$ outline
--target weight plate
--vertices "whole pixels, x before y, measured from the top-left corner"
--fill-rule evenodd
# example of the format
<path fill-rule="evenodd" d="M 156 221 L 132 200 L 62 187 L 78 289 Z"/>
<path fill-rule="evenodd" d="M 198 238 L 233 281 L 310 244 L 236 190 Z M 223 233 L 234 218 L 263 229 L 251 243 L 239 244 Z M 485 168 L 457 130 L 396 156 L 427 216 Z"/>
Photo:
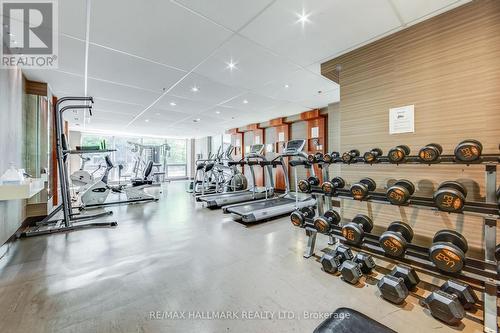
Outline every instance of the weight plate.
<path fill-rule="evenodd" d="M 364 184 L 358 183 L 351 186 L 350 191 L 352 195 L 355 200 L 362 200 L 366 197 L 368 193 L 368 189 L 366 185 Z"/>
<path fill-rule="evenodd" d="M 363 231 L 359 226 L 358 224 L 350 222 L 342 227 L 342 234 L 345 239 L 346 243 L 357 245 L 360 244 L 362 239 L 364 235 Z"/>
<path fill-rule="evenodd" d="M 331 182 L 336 188 L 340 188 L 340 189 L 345 187 L 345 182 L 343 178 L 339 177 L 334 177 Z"/>
<path fill-rule="evenodd" d="M 394 184 L 396 185 L 400 185 L 407 189 L 410 195 L 413 195 L 415 191 L 415 186 L 411 181 L 404 179 L 400 180 L 399 180 Z"/>
<path fill-rule="evenodd" d="M 453 230 L 444 229 L 437 232 L 433 238 L 433 243 L 444 242 L 448 242 L 453 244 L 457 246 L 465 253 L 468 251 L 468 243 L 465 237 L 461 234 Z"/>
<path fill-rule="evenodd" d="M 400 233 L 407 242 L 411 242 L 413 238 L 414 234 L 413 230 L 410 225 L 407 224 L 401 221 L 393 221 L 389 226 L 387 230 L 395 232 Z"/>
<path fill-rule="evenodd" d="M 459 161 L 466 162 L 470 162 L 478 160 L 480 158 L 482 151 L 482 145 L 478 140 L 469 139 L 461 142 L 457 145 L 454 151 L 455 156 Z"/>
<path fill-rule="evenodd" d="M 298 187 L 300 191 L 304 193 L 308 193 L 309 192 L 311 187 L 309 182 L 306 180 L 300 180 L 298 183 Z"/>
<path fill-rule="evenodd" d="M 365 232 L 369 232 L 371 231 L 373 227 L 373 223 L 371 219 L 371 218 L 366 215 L 362 214 L 357 214 L 352 220 L 353 223 L 360 224 Z"/>
<path fill-rule="evenodd" d="M 374 191 L 376 188 L 376 182 L 372 179 L 367 177 L 361 180 L 360 183 L 362 183 L 366 185 L 369 191 Z"/>
<path fill-rule="evenodd" d="M 381 236 L 379 240 L 379 244 L 386 254 L 392 256 L 396 257 L 400 257 L 404 255 L 407 246 L 407 242 L 401 237 L 401 234 L 391 231 L 385 231 Z"/>
<path fill-rule="evenodd" d="M 305 217 L 310 218 L 314 216 L 315 215 L 315 211 L 313 207 L 304 207 L 300 209 L 300 210 Z"/>
<path fill-rule="evenodd" d="M 458 182 L 454 181 L 445 181 L 439 185 L 438 190 L 446 188 L 451 188 L 457 190 L 463 194 L 465 198 L 467 195 L 467 190 L 465 186 Z"/>
<path fill-rule="evenodd" d="M 435 264 L 437 268 L 441 270 L 446 272 L 455 273 L 461 271 L 464 266 L 465 262 L 465 253 L 457 246 L 453 244 L 449 243 L 441 242 L 437 242 L 432 245 L 429 251 L 430 260 Z"/>
<path fill-rule="evenodd" d="M 325 154 L 323 157 L 323 161 L 326 163 L 330 163 L 332 160 L 332 158 L 330 154 Z"/>
<path fill-rule="evenodd" d="M 321 233 L 327 233 L 330 231 L 331 227 L 329 221 L 323 217 L 317 217 L 314 221 L 314 226 L 317 231 Z"/>
<path fill-rule="evenodd" d="M 410 154 L 410 150 L 408 146 L 404 145 L 400 145 L 398 146 L 393 148 L 389 150 L 388 157 L 390 162 L 393 163 L 398 163 L 402 162 L 405 158 L 406 156 Z"/>
<path fill-rule="evenodd" d="M 434 144 L 430 144 L 420 149 L 419 153 L 419 157 L 422 162 L 431 163 L 437 161 L 442 152 L 442 148 L 440 145 Z"/>
<path fill-rule="evenodd" d="M 314 163 L 315 161 L 315 156 L 313 154 L 309 154 L 307 158 L 308 162 L 310 163 Z"/>
<path fill-rule="evenodd" d="M 333 224 L 338 224 L 339 221 L 340 223 L 340 216 L 338 212 L 334 210 L 327 210 L 324 214 L 325 218 L 330 219 L 331 219 Z"/>
<path fill-rule="evenodd" d="M 332 183 L 330 182 L 324 182 L 322 185 L 322 189 L 323 193 L 329 195 L 333 195 L 335 191 L 335 189 Z"/>
<path fill-rule="evenodd" d="M 371 151 L 369 152 L 365 152 L 363 156 L 364 161 L 367 163 L 373 163 L 377 159 L 375 155 Z"/>
<path fill-rule="evenodd" d="M 405 204 L 408 200 L 410 196 L 406 188 L 405 188 L 398 186 L 392 186 L 387 190 L 386 195 L 387 198 L 391 204 L 396 205 L 401 205 Z"/>
<path fill-rule="evenodd" d="M 304 222 L 304 218 L 302 214 L 299 212 L 292 212 L 292 214 L 290 216 L 291 222 L 294 226 L 299 227 L 303 226 Z"/>

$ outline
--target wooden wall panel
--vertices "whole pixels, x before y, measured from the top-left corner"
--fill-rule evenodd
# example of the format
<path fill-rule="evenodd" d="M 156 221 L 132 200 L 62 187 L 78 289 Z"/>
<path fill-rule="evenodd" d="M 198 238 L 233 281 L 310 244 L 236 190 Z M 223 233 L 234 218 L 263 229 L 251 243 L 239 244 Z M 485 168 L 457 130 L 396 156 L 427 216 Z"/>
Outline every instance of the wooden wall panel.
<path fill-rule="evenodd" d="M 474 1 L 332 60 L 322 65 L 322 73 L 327 77 L 339 77 L 341 97 L 335 117 L 339 122 L 340 136 L 338 142 L 330 135 L 330 150 L 338 146 L 341 152 L 357 147 L 362 153 L 374 147 L 379 147 L 386 151 L 399 143 L 409 145 L 414 154 L 424 145 L 433 142 L 441 143 L 445 153 L 452 153 L 455 145 L 463 139 L 474 138 L 483 142 L 485 153 L 498 153 L 500 135 L 500 1 Z M 416 183 L 418 194 L 430 195 L 440 182 L 447 180 L 462 180 L 469 190 L 468 199 L 480 200 L 484 199 L 484 166 L 479 166 L 427 165 L 378 166 L 357 165 L 336 167 L 335 171 L 345 177 L 350 184 L 366 176 L 374 178 L 381 189 L 393 179 L 407 178 Z M 466 236 L 473 250 L 477 252 L 482 242 L 482 219 L 475 217 L 406 208 L 345 201 L 344 215 L 349 218 L 360 212 L 369 212 L 380 230 L 393 220 L 404 220 L 413 225 L 418 235 L 417 242 L 428 243 L 436 231 L 443 228 L 455 229 Z M 415 133 L 389 135 L 389 108 L 415 104 Z"/>

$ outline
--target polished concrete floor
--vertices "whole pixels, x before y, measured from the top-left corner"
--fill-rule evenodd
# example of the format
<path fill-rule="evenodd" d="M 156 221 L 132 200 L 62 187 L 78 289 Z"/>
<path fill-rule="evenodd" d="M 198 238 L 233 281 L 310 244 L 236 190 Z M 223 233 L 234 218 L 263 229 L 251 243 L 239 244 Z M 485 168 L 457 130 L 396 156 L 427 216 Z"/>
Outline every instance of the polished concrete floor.
<path fill-rule="evenodd" d="M 314 258 L 306 260 L 301 256 L 307 242 L 303 230 L 292 227 L 287 217 L 249 227 L 233 221 L 219 210 L 207 210 L 185 192 L 186 182 L 166 184 L 159 203 L 115 207 L 113 219 L 118 220 L 118 227 L 111 229 L 97 229 L 18 240 L 0 261 L 0 332 L 307 332 L 311 332 L 322 320 L 319 316 L 340 307 L 350 307 L 360 311 L 399 332 L 451 332 L 455 331 L 482 332 L 481 324 L 467 319 L 461 327 L 451 328 L 435 320 L 412 299 L 403 307 L 398 307 L 381 300 L 373 284 L 350 286 L 338 277 L 321 272 L 320 265 Z M 326 237 L 318 237 L 318 249 L 326 246 Z M 229 318 L 212 319 L 217 315 Z"/>

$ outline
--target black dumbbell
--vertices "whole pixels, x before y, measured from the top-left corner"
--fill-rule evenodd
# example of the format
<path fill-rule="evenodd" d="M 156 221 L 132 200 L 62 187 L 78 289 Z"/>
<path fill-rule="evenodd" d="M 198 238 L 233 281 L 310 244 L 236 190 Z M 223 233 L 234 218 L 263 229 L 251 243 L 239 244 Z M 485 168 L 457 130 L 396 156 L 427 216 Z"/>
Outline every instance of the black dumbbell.
<path fill-rule="evenodd" d="M 409 294 L 410 291 L 414 290 L 420 281 L 420 280 L 414 268 L 404 265 L 398 265 L 387 275 L 384 276 L 378 281 L 377 286 L 382 297 L 388 301 L 395 304 L 402 304 Z"/>
<path fill-rule="evenodd" d="M 342 234 L 345 239 L 345 243 L 356 245 L 360 245 L 364 237 L 365 232 L 369 233 L 373 227 L 373 223 L 371 219 L 367 216 L 362 214 L 358 214 L 348 223 L 342 226 Z"/>
<path fill-rule="evenodd" d="M 456 147 L 454 153 L 456 160 L 463 162 L 473 162 L 479 160 L 481 156 L 483 147 L 480 141 L 472 139 L 468 139 L 459 143 Z"/>
<path fill-rule="evenodd" d="M 336 152 L 330 152 L 332 153 L 328 153 L 323 156 L 323 161 L 326 163 L 330 163 L 334 161 L 340 157 L 340 153 Z"/>
<path fill-rule="evenodd" d="M 317 152 L 314 154 L 309 154 L 307 158 L 308 162 L 312 164 L 312 163 L 316 163 L 324 161 L 323 160 L 323 154 L 321 152 Z"/>
<path fill-rule="evenodd" d="M 350 187 L 350 191 L 354 199 L 358 200 L 362 200 L 366 198 L 368 196 L 368 192 L 370 191 L 374 191 L 376 188 L 376 183 L 373 179 L 369 178 L 363 178 L 358 182 L 354 184 Z"/>
<path fill-rule="evenodd" d="M 298 185 L 299 190 L 304 193 L 310 193 L 312 190 L 312 186 L 316 186 L 319 185 L 319 178 L 315 177 L 316 176 L 312 176 L 305 179 L 303 179 L 299 180 Z"/>
<path fill-rule="evenodd" d="M 290 217 L 291 221 L 292 224 L 297 227 L 304 227 L 306 219 L 307 218 L 313 218 L 315 214 L 315 211 L 313 207 L 304 207 L 291 213 Z"/>
<path fill-rule="evenodd" d="M 465 187 L 461 183 L 454 181 L 445 181 L 439 185 L 437 191 L 433 194 L 433 198 L 436 205 L 440 210 L 448 212 L 461 212 L 465 204 L 465 199 L 467 195 L 467 191 Z"/>
<path fill-rule="evenodd" d="M 397 181 L 393 186 L 389 187 L 386 192 L 386 196 L 390 203 L 396 205 L 402 205 L 406 204 L 415 191 L 415 187 L 413 183 L 408 180 L 403 179 Z"/>
<path fill-rule="evenodd" d="M 391 223 L 388 227 L 387 231 L 384 232 L 379 239 L 379 243 L 385 254 L 390 256 L 397 257 L 401 257 L 405 254 L 408 244 L 413 238 L 414 233 L 410 225 L 400 221 L 396 221 Z"/>
<path fill-rule="evenodd" d="M 439 230 L 433 238 L 433 243 L 429 250 L 429 259 L 435 264 L 437 268 L 445 272 L 454 273 L 461 271 L 465 264 L 465 254 L 468 249 L 468 243 L 464 236 L 457 232 L 452 230 Z"/>
<path fill-rule="evenodd" d="M 406 145 L 399 145 L 395 147 L 390 149 L 388 153 L 388 158 L 390 162 L 396 164 L 404 162 L 406 158 L 410 153 L 411 152 L 410 148 Z"/>
<path fill-rule="evenodd" d="M 354 260 L 347 260 L 342 263 L 339 269 L 342 276 L 343 280 L 352 284 L 356 284 L 363 275 L 364 274 L 369 274 L 373 269 L 376 266 L 373 260 L 372 256 L 365 253 L 360 252 L 355 256 Z"/>
<path fill-rule="evenodd" d="M 431 143 L 421 148 L 418 155 L 421 162 L 428 163 L 433 163 L 438 161 L 441 155 L 443 150 L 441 145 L 435 143 Z"/>
<path fill-rule="evenodd" d="M 448 280 L 438 290 L 434 291 L 426 297 L 423 303 L 429 310 L 432 316 L 440 320 L 449 325 L 457 325 L 464 318 L 466 313 L 465 310 L 471 309 L 478 301 L 478 297 L 472 289 L 470 285 L 454 280 Z"/>
<path fill-rule="evenodd" d="M 364 153 L 363 158 L 366 163 L 374 163 L 378 161 L 379 157 L 380 157 L 383 155 L 383 151 L 379 148 L 374 148 L 369 151 Z"/>
<path fill-rule="evenodd" d="M 356 158 L 360 156 L 360 154 L 359 150 L 355 149 L 353 149 L 351 150 L 343 153 L 342 156 L 342 160 L 343 162 L 348 164 L 350 163 L 354 163 L 356 162 Z"/>
<path fill-rule="evenodd" d="M 323 193 L 327 195 L 331 195 L 335 194 L 336 190 L 340 189 L 345 187 L 345 182 L 343 178 L 339 177 L 334 177 L 331 181 L 327 181 L 322 184 L 322 189 Z"/>
<path fill-rule="evenodd" d="M 324 234 L 329 233 L 334 225 L 338 225 L 341 219 L 341 218 L 338 212 L 334 210 L 327 210 L 323 215 L 323 216 L 316 217 L 314 220 L 314 226 L 317 231 Z"/>
<path fill-rule="evenodd" d="M 320 262 L 324 271 L 333 274 L 337 272 L 339 267 L 344 261 L 348 260 L 352 260 L 354 256 L 350 248 L 344 245 L 340 245 L 334 250 L 329 250 L 324 253 L 320 259 Z"/>

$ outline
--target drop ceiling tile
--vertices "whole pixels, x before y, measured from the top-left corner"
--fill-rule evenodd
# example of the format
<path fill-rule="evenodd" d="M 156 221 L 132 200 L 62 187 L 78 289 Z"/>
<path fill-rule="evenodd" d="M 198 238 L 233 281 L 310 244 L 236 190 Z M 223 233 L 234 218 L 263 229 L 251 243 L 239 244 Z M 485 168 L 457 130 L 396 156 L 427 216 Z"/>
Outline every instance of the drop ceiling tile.
<path fill-rule="evenodd" d="M 258 113 L 279 105 L 280 101 L 273 99 L 260 95 L 252 93 L 247 93 L 222 104 L 223 106 L 235 108 L 240 110 L 243 112 Z"/>
<path fill-rule="evenodd" d="M 76 39 L 63 36 L 59 36 L 58 70 L 71 73 L 76 74 L 83 76 L 85 67 L 85 43 L 82 41 Z"/>
<path fill-rule="evenodd" d="M 234 119 L 239 115 L 243 113 L 245 113 L 245 111 L 230 107 L 218 106 L 216 106 L 202 113 L 202 115 L 208 115 L 219 119 L 222 121 L 229 121 Z"/>
<path fill-rule="evenodd" d="M 185 72 L 125 54 L 95 45 L 90 45 L 89 50 L 89 76 L 95 78 L 155 91 L 162 92 L 164 88 L 168 88 L 181 79 L 185 74 Z"/>
<path fill-rule="evenodd" d="M 199 13 L 224 26 L 236 31 L 261 11 L 273 1 L 271 0 L 209 0 L 175 0 L 179 3 Z"/>
<path fill-rule="evenodd" d="M 168 93 L 170 95 L 177 96 L 186 99 L 202 102 L 207 102 L 213 104 L 217 104 L 244 93 L 245 91 L 242 89 L 218 83 L 195 73 L 191 73 Z M 197 91 L 193 91 L 195 87 Z"/>
<path fill-rule="evenodd" d="M 122 0 L 109 0 L 105 1 L 93 1 L 92 6 L 91 33 L 90 34 L 92 42 L 130 53 L 168 65 L 187 70 L 191 69 L 210 54 L 219 45 L 230 36 L 231 32 L 169 1 L 161 0 L 137 1 L 128 1 L 125 5 Z"/>
<path fill-rule="evenodd" d="M 320 60 L 331 56 L 397 28 L 401 25 L 388 0 L 317 0 L 313 1 L 297 0 L 278 0 L 261 15 L 241 31 L 243 35 L 271 49 L 281 55 L 286 56 L 303 66 L 307 66 Z M 309 22 L 303 24 L 297 20 L 303 12 Z"/>
<path fill-rule="evenodd" d="M 90 96 L 127 103 L 131 103 L 143 105 L 149 105 L 158 98 L 162 94 L 153 92 L 147 90 L 139 89 L 121 85 L 89 78 L 88 83 L 88 94 Z"/>
<path fill-rule="evenodd" d="M 146 105 L 132 104 L 128 103 L 124 103 L 116 101 L 99 98 L 94 98 L 94 105 L 93 109 L 95 114 L 98 115 L 100 111 L 131 115 L 133 116 L 138 114 L 144 110 L 148 106 Z"/>
<path fill-rule="evenodd" d="M 271 83 L 264 86 L 257 90 L 258 92 L 276 99 L 295 102 L 309 98 L 314 96 L 321 92 L 329 91 L 338 88 L 338 84 L 319 75 L 310 72 L 304 69 L 300 69 L 300 70 L 278 79 Z"/>
<path fill-rule="evenodd" d="M 184 113 L 167 110 L 156 108 L 151 108 L 138 119 L 139 123 L 143 119 L 148 119 L 152 126 L 171 126 L 175 123 L 184 119 L 187 119 L 191 115 Z"/>
<path fill-rule="evenodd" d="M 75 75 L 62 72 L 55 70 L 51 70 L 23 69 L 23 72 L 27 78 L 32 81 L 40 82 L 44 82 L 48 83 L 52 90 L 55 95 L 59 97 L 68 96 L 66 95 L 83 96 L 84 94 L 84 80 L 82 76 Z"/>
<path fill-rule="evenodd" d="M 426 0 L 413 1 L 405 0 L 391 0 L 400 14 L 404 22 L 407 24 L 411 23 L 433 16 L 450 9 L 464 4 L 472 0 Z"/>
<path fill-rule="evenodd" d="M 299 67 L 290 63 L 286 60 L 277 56 L 256 44 L 244 38 L 235 35 L 194 71 L 215 81 L 231 86 L 234 86 L 252 90 L 288 73 L 296 71 Z M 232 60 L 235 64 L 236 68 L 229 70 L 228 65 Z"/>
<path fill-rule="evenodd" d="M 59 33 L 62 34 L 67 34 L 71 36 L 79 38 L 83 40 L 85 39 L 86 29 L 86 15 L 87 11 L 86 6 L 86 0 L 72 0 L 68 1 L 58 1 Z"/>
<path fill-rule="evenodd" d="M 298 102 L 299 104 L 309 108 L 321 108 L 326 107 L 330 104 L 335 103 L 340 101 L 340 89 L 335 89 L 333 90 L 328 92 L 324 92 L 321 94 L 317 94 L 314 96 Z"/>
<path fill-rule="evenodd" d="M 156 108 L 189 114 L 196 114 L 207 110 L 214 106 L 214 103 L 202 102 L 183 98 L 167 94 L 162 97 L 156 105 Z"/>

